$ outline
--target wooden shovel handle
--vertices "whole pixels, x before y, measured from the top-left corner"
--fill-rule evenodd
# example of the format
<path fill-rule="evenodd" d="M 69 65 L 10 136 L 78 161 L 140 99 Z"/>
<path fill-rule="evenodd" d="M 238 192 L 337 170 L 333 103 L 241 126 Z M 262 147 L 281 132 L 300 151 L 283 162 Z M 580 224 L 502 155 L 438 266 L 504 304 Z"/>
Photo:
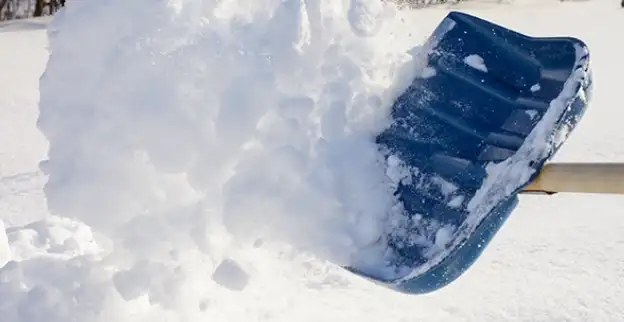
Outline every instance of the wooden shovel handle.
<path fill-rule="evenodd" d="M 535 179 L 520 192 L 523 193 L 557 193 L 561 192 L 582 193 L 613 194 L 624 194 L 624 163 L 551 163 L 545 165 Z"/>

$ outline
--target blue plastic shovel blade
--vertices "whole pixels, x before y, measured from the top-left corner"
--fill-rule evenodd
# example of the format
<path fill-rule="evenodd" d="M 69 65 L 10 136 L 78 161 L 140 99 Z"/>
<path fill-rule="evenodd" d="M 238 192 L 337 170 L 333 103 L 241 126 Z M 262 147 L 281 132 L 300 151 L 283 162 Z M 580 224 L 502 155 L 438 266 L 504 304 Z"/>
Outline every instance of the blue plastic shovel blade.
<path fill-rule="evenodd" d="M 353 267 L 347 269 L 385 285 L 405 293 L 425 293 L 439 289 L 460 277 L 479 256 L 516 206 L 518 201 L 517 194 L 535 177 L 546 161 L 552 157 L 582 117 L 588 102 L 592 84 L 587 46 L 581 41 L 573 38 L 538 38 L 526 36 L 470 15 L 452 11 L 441 23 L 424 46 L 428 68 L 397 99 L 391 111 L 392 125 L 377 136 L 377 143 L 393 166 L 399 165 L 410 171 L 399 183 L 395 194 L 403 207 L 404 221 L 393 222 L 386 240 L 390 254 L 386 269 L 396 273 L 383 276 Z"/>

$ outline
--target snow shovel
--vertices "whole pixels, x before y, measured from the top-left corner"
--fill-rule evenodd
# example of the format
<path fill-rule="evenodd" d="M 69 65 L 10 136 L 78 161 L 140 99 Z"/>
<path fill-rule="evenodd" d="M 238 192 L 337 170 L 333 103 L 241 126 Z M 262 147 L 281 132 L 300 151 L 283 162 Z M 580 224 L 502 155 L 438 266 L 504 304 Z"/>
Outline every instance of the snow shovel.
<path fill-rule="evenodd" d="M 401 292 L 416 294 L 438 290 L 460 277 L 477 259 L 517 205 L 519 193 L 589 192 L 594 193 L 624 193 L 624 183 L 610 175 L 615 173 L 624 178 L 624 166 L 591 164 L 546 164 L 568 137 L 584 113 L 591 95 L 592 82 L 587 45 L 578 39 L 566 37 L 540 38 L 527 36 L 467 14 L 452 11 L 438 26 L 424 46 L 427 67 L 396 100 L 391 112 L 392 124 L 376 137 L 377 142 L 388 161 L 388 170 L 403 173 L 397 184 L 396 195 L 402 206 L 403 218 L 388 223 L 386 267 L 376 269 L 347 267 L 353 272 Z"/>

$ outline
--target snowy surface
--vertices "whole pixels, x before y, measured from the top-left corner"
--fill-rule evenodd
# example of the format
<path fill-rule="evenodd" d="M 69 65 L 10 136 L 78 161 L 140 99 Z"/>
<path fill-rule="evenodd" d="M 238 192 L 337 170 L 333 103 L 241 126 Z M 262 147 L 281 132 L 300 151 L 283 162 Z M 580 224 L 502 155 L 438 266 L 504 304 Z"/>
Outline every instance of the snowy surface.
<path fill-rule="evenodd" d="M 180 1 L 143 6 L 141 1 L 76 1 L 50 25 L 50 44 L 43 29 L 8 24 L 0 27 L 0 197 L 0 216 L 6 231 L 0 239 L 0 281 L 0 315 L 3 321 L 344 321 L 563 321 L 623 321 L 624 239 L 623 198 L 616 196 L 522 196 L 520 205 L 477 263 L 458 281 L 433 294 L 414 296 L 397 294 L 349 274 L 326 261 L 343 262 L 376 234 L 379 211 L 393 202 L 385 193 L 388 183 L 374 176 L 378 166 L 366 137 L 383 124 L 383 113 L 396 89 L 411 79 L 409 50 L 420 44 L 447 12 L 441 8 L 402 13 L 370 1 L 288 1 L 278 8 L 279 1 Z M 557 155 L 558 161 L 624 161 L 624 133 L 619 131 L 618 81 L 624 70 L 613 41 L 604 36 L 623 28 L 624 20 L 617 5 L 607 0 L 575 3 L 461 6 L 468 11 L 534 35 L 573 35 L 586 41 L 591 51 L 595 81 L 594 100 L 579 127 Z M 39 78 L 48 64 L 41 85 L 41 117 L 38 121 Z M 600 17 L 600 23 L 579 24 L 589 17 Z"/>

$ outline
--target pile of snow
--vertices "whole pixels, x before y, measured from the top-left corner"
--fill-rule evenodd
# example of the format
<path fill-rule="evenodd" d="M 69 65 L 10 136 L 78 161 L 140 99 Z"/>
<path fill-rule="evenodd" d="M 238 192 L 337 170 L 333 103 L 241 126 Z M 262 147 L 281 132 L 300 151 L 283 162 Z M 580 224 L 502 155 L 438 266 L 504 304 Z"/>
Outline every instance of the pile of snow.
<path fill-rule="evenodd" d="M 209 1 L 88 0 L 71 2 L 49 25 L 49 62 L 40 84 L 41 93 L 39 127 L 49 141 L 48 159 L 40 165 L 49 178 L 44 190 L 52 217 L 27 226 L 8 229 L 7 240 L 0 239 L 0 280 L 1 316 L 9 321 L 98 321 L 183 320 L 200 316 L 210 304 L 210 293 L 219 287 L 240 292 L 253 282 L 254 265 L 262 265 L 262 257 L 243 256 L 257 248 L 274 255 L 292 245 L 300 252 L 341 265 L 361 264 L 381 267 L 385 257 L 383 247 L 371 252 L 361 252 L 384 235 L 384 222 L 395 210 L 394 183 L 386 173 L 386 163 L 374 142 L 374 135 L 386 126 L 389 105 L 417 71 L 408 47 L 383 45 L 395 31 L 383 23 L 396 15 L 396 8 L 376 0 L 337 1 L 265 0 Z M 9 242 L 15 254 L 7 252 Z"/>

